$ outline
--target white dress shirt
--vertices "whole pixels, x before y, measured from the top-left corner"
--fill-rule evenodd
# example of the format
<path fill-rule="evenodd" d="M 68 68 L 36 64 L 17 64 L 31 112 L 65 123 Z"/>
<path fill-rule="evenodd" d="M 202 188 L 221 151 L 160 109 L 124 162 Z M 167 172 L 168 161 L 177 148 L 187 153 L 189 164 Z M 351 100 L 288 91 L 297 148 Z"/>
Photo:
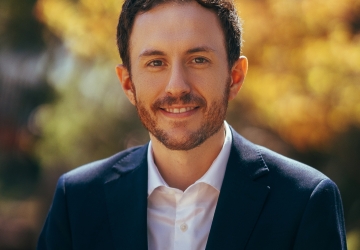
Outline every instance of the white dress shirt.
<path fill-rule="evenodd" d="M 169 187 L 160 174 L 154 162 L 152 151 L 152 145 L 150 140 L 147 157 L 148 163 L 148 201 L 147 216 L 148 238 L 148 250 L 198 250 L 205 249 L 214 214 L 231 148 L 232 136 L 228 124 L 224 121 L 226 134 L 223 146 L 219 154 L 205 174 L 198 180 L 187 188 L 184 192 L 178 189 Z"/>

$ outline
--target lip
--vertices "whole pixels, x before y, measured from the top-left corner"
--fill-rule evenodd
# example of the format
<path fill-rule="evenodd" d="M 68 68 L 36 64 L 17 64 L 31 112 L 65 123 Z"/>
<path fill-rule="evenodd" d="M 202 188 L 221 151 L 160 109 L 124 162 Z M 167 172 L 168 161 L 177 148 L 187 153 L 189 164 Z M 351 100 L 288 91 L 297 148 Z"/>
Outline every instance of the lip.
<path fill-rule="evenodd" d="M 188 117 L 192 115 L 198 111 L 199 107 L 197 106 L 191 106 L 187 107 L 181 106 L 183 107 L 179 107 L 171 106 L 173 107 L 160 108 L 160 112 L 164 115 L 168 117 L 175 118 L 181 118 Z"/>
<path fill-rule="evenodd" d="M 168 108 L 164 108 L 163 110 L 167 111 L 166 112 L 179 114 L 182 113 L 188 112 L 196 108 L 197 107 L 172 107 Z"/>

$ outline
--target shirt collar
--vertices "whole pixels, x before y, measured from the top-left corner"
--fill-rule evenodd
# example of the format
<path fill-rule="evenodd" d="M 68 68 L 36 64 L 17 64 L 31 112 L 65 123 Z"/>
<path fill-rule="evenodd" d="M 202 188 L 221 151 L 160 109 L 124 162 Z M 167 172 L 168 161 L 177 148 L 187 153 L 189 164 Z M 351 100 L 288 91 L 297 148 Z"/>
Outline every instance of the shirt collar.
<path fill-rule="evenodd" d="M 193 185 L 197 183 L 205 183 L 213 187 L 217 190 L 220 191 L 226 168 L 230 152 L 232 141 L 232 137 L 230 128 L 226 121 L 224 121 L 225 133 L 225 137 L 224 142 L 222 148 L 220 152 L 208 170 L 200 179 L 196 181 Z M 151 140 L 148 147 L 147 157 L 148 165 L 148 197 L 153 191 L 153 190 L 160 186 L 168 187 L 168 185 L 162 177 L 159 172 L 156 165 L 155 166 L 152 150 L 152 145 Z"/>

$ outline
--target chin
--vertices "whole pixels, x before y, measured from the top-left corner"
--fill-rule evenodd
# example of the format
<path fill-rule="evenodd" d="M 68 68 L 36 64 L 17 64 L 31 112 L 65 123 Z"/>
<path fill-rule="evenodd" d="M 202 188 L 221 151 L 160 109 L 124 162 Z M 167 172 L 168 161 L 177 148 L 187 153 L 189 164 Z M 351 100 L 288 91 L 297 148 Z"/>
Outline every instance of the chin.
<path fill-rule="evenodd" d="M 165 130 L 158 130 L 153 133 L 152 132 L 153 136 L 167 148 L 171 150 L 175 150 L 186 151 L 193 149 L 200 146 L 202 144 L 210 137 L 218 131 L 219 130 L 215 130 L 211 131 L 214 133 L 205 133 L 199 129 L 199 130 L 188 132 L 182 135 L 179 134 L 176 136 L 173 135 L 177 133 L 175 131 L 169 132 L 170 131 L 165 132 Z"/>

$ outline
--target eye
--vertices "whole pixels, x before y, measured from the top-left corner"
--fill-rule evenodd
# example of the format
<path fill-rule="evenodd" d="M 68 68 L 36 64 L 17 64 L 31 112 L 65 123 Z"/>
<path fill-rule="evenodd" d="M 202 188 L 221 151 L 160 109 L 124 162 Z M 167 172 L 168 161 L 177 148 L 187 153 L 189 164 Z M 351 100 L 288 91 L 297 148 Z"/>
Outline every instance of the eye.
<path fill-rule="evenodd" d="M 198 58 L 194 58 L 193 61 L 194 63 L 199 64 L 203 64 L 208 62 L 208 60 L 202 57 L 196 57 Z"/>
<path fill-rule="evenodd" d="M 155 67 L 165 66 L 164 65 L 164 63 L 160 60 L 155 60 L 151 61 L 149 64 L 148 62 L 148 66 Z"/>

